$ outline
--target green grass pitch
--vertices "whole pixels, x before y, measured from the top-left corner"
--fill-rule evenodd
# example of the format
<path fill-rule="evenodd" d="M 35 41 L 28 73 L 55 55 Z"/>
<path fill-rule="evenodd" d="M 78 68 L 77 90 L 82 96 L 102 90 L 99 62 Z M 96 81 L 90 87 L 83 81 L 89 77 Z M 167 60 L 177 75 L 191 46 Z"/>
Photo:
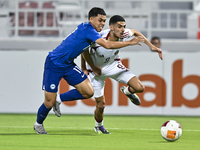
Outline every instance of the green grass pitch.
<path fill-rule="evenodd" d="M 36 119 L 36 114 L 0 114 L 0 150 L 200 150 L 200 118 L 198 117 L 163 116 L 120 116 L 104 115 L 104 125 L 111 135 L 97 134 L 94 131 L 94 119 L 92 115 L 63 115 L 59 118 L 52 114 L 48 116 L 44 123 L 44 126 L 49 135 L 37 135 L 33 129 L 33 125 Z M 160 130 L 161 125 L 168 120 L 175 120 L 179 122 L 183 129 L 183 133 L 179 140 L 172 142 L 167 142 L 161 137 Z"/>

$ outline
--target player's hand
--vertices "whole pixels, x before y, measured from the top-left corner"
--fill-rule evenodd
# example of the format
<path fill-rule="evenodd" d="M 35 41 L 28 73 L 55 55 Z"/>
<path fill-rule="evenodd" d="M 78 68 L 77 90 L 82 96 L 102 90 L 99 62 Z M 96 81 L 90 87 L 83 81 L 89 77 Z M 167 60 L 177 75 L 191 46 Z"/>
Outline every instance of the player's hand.
<path fill-rule="evenodd" d="M 101 68 L 97 67 L 93 67 L 95 68 L 92 68 L 93 72 L 96 76 L 100 76 L 101 74 Z"/>
<path fill-rule="evenodd" d="M 90 72 L 86 69 L 82 69 L 82 70 L 87 76 L 89 73 Z"/>
<path fill-rule="evenodd" d="M 133 45 L 138 45 L 143 46 L 138 42 L 142 42 L 142 44 L 145 40 L 143 36 L 138 36 L 134 37 L 134 38 L 130 40 L 132 46 Z"/>
<path fill-rule="evenodd" d="M 163 54 L 161 49 L 154 46 L 150 49 L 153 50 L 151 51 L 158 52 L 158 54 L 161 60 L 163 60 Z"/>

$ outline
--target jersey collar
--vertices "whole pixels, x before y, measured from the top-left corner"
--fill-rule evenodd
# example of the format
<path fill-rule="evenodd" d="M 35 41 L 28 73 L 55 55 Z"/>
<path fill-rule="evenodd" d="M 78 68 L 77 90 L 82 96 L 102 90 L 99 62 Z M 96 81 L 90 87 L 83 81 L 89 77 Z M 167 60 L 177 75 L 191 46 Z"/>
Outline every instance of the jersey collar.
<path fill-rule="evenodd" d="M 110 32 L 109 32 L 106 37 L 106 39 L 107 41 L 110 34 Z"/>

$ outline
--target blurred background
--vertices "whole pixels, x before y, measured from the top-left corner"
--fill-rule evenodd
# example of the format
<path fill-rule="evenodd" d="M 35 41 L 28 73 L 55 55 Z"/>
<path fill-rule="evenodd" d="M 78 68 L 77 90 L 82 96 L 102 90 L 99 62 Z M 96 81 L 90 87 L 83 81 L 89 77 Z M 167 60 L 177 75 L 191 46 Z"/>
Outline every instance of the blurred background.
<path fill-rule="evenodd" d="M 162 62 L 156 53 L 151 52 L 149 48 L 145 45 L 141 46 L 126 47 L 121 50 L 120 55 L 124 63 L 132 72 L 137 75 L 146 87 L 145 92 L 140 95 L 142 102 L 141 106 L 134 106 L 120 93 L 119 89 L 121 85 L 112 80 L 108 80 L 106 85 L 109 92 L 105 93 L 108 101 L 105 113 L 109 114 L 174 115 L 200 115 L 200 40 L 200 0 L 100 0 L 57 0 L 53 1 L 45 0 L 0 0 L 0 99 L 1 103 L 0 108 L 0 113 L 36 113 L 38 108 L 43 101 L 43 92 L 41 88 L 44 60 L 49 51 L 51 51 L 71 32 L 75 29 L 78 24 L 88 21 L 88 12 L 93 7 L 100 7 L 104 9 L 107 15 L 107 20 L 104 29 L 108 28 L 108 21 L 111 16 L 117 14 L 122 16 L 126 19 L 127 28 L 133 28 L 143 33 L 150 41 L 154 36 L 159 39 L 160 48 L 163 50 L 164 59 Z M 61 105 L 63 113 L 72 114 L 93 114 L 95 104 L 93 99 L 81 101 Z M 63 87 L 61 87 L 59 92 L 73 88 L 62 82 Z M 80 57 L 75 61 L 80 65 Z"/>
<path fill-rule="evenodd" d="M 190 40 L 195 46 L 195 50 L 198 50 L 197 39 L 200 39 L 200 18 L 199 14 L 200 10 L 200 1 L 198 0 L 141 0 L 103 0 L 99 1 L 95 0 L 58 0 L 54 1 L 42 0 L 34 0 L 30 1 L 26 0 L 0 0 L 0 38 L 4 39 L 0 44 L 0 49 L 4 48 L 9 49 L 13 47 L 9 44 L 7 44 L 7 39 L 17 41 L 14 39 L 23 38 L 30 38 L 41 39 L 53 37 L 54 39 L 67 36 L 79 23 L 89 20 L 87 15 L 89 10 L 94 6 L 101 7 L 107 12 L 107 20 L 113 15 L 117 14 L 121 15 L 126 19 L 127 27 L 136 29 L 143 33 L 148 39 L 152 38 L 153 36 L 157 36 L 161 38 L 164 49 L 181 51 L 175 47 L 171 48 L 171 41 L 178 40 L 175 44 L 181 42 L 178 46 L 184 45 L 181 47 L 182 51 L 187 51 L 185 44 Z M 25 43 L 18 48 L 24 49 L 28 49 Z M 46 45 L 44 49 L 53 48 Z M 105 27 L 108 28 L 108 20 Z M 27 42 L 29 47 L 29 43 Z"/>

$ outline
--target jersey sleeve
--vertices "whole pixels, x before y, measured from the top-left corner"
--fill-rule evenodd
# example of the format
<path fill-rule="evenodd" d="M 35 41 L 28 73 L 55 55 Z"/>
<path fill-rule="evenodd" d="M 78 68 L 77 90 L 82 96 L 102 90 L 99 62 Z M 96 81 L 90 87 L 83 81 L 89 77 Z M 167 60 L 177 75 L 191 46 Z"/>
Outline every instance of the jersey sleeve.
<path fill-rule="evenodd" d="M 86 38 L 92 41 L 93 42 L 94 42 L 98 39 L 101 38 L 100 34 L 93 28 L 88 28 L 85 33 Z"/>

